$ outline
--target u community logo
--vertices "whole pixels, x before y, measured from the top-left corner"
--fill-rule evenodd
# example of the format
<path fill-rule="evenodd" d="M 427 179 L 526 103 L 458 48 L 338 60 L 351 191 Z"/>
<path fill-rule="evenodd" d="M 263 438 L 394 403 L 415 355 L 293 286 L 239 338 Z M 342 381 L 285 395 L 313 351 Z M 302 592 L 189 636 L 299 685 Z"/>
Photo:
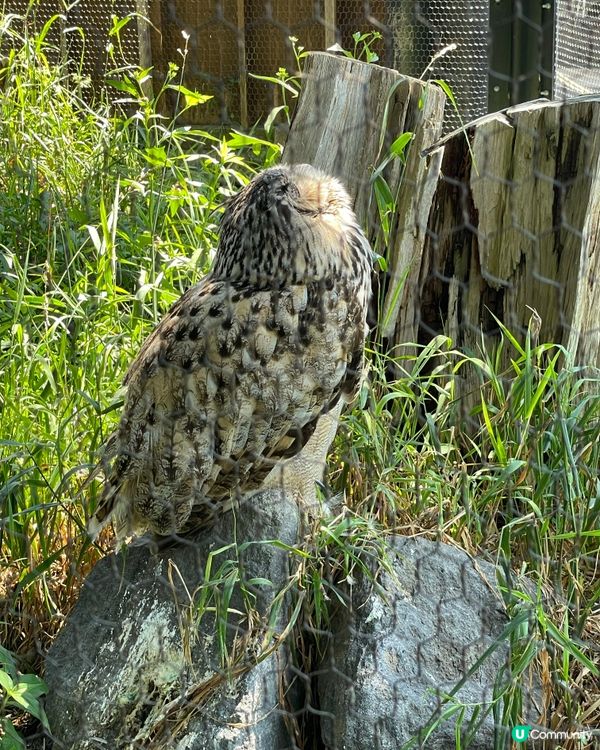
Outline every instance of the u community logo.
<path fill-rule="evenodd" d="M 528 725 L 518 725 L 513 728 L 511 733 L 512 739 L 516 742 L 523 742 L 527 740 L 531 731 L 531 727 Z"/>
<path fill-rule="evenodd" d="M 518 743 L 526 742 L 528 739 L 535 740 L 550 740 L 559 741 L 569 739 L 577 739 L 585 743 L 591 741 L 592 737 L 596 735 L 596 730 L 580 731 L 557 731 L 545 729 L 533 728 L 529 725 L 517 725 L 512 728 L 511 735 L 513 740 Z"/>

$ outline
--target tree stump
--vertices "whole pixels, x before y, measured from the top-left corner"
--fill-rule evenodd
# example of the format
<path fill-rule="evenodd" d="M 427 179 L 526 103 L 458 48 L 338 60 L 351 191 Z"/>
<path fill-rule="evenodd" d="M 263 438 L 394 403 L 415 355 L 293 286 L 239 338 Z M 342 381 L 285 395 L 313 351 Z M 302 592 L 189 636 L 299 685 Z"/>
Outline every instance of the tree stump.
<path fill-rule="evenodd" d="M 428 152 L 428 181 L 434 194 L 427 221 L 419 293 L 421 300 L 421 338 L 428 338 L 433 332 L 446 331 L 461 350 L 478 350 L 483 340 L 492 345 L 499 335 L 498 319 L 513 333 L 524 338 L 534 309 L 541 319 L 539 340 L 563 344 L 582 365 L 600 365 L 600 96 L 561 102 L 533 101 L 481 119 L 447 137 Z"/>

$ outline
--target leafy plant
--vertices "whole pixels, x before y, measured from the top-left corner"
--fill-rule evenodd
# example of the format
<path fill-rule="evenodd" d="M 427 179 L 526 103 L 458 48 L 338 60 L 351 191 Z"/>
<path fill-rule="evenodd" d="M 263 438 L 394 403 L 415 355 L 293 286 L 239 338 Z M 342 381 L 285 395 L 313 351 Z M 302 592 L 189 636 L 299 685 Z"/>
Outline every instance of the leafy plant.
<path fill-rule="evenodd" d="M 368 63 L 375 63 L 379 61 L 379 55 L 373 50 L 373 46 L 382 39 L 382 34 L 377 31 L 362 32 L 358 31 L 352 34 L 354 45 L 353 50 L 347 50 L 340 48 L 345 56 L 357 60 L 362 60 Z"/>
<path fill-rule="evenodd" d="M 18 671 L 14 657 L 8 650 L 0 646 L 0 744 L 3 750 L 20 750 L 26 747 L 25 741 L 15 726 L 15 718 L 20 714 L 29 714 L 39 721 L 45 729 L 49 729 L 45 714 L 39 700 L 47 691 L 47 686 L 40 678 L 31 674 L 23 674 Z"/>
<path fill-rule="evenodd" d="M 291 120 L 293 102 L 298 98 L 301 87 L 300 83 L 303 60 L 308 53 L 303 46 L 299 45 L 297 37 L 292 36 L 288 37 L 291 46 L 295 61 L 296 72 L 291 73 L 284 67 L 280 67 L 274 77 L 250 73 L 252 78 L 266 82 L 273 85 L 279 93 L 281 98 L 281 103 L 272 108 L 264 123 L 264 130 L 268 137 L 272 138 L 275 134 L 274 128 L 278 119 L 283 118 L 285 124 L 289 127 Z"/>
<path fill-rule="evenodd" d="M 385 177 L 384 172 L 392 161 L 399 159 L 404 165 L 406 161 L 406 153 L 414 137 L 414 133 L 407 131 L 400 134 L 389 147 L 387 154 L 381 156 L 378 164 L 371 176 L 372 191 L 376 201 L 380 232 L 376 236 L 374 243 L 374 251 L 378 257 L 381 270 L 385 271 L 387 267 L 387 262 L 385 258 L 385 253 L 390 244 L 397 204 L 397 195 L 394 195 Z M 389 103 L 394 92 L 394 87 L 388 96 L 384 117 L 384 123 L 387 123 Z M 383 148 L 383 138 L 387 125 L 381 129 L 380 154 Z M 385 320 L 381 327 L 385 328 Z"/>
<path fill-rule="evenodd" d="M 242 629 L 246 632 L 254 631 L 261 634 L 262 650 L 270 653 L 271 642 L 284 616 L 286 633 L 295 628 L 298 621 L 309 623 L 312 632 L 323 630 L 328 624 L 334 608 L 339 605 L 346 606 L 348 597 L 345 591 L 361 574 L 374 582 L 382 568 L 393 577 L 394 573 L 388 557 L 385 536 L 374 521 L 344 509 L 335 515 L 317 513 L 312 519 L 312 528 L 304 543 L 292 547 L 276 539 L 230 544 L 211 551 L 205 564 L 204 581 L 193 595 L 191 617 L 192 631 L 196 633 L 207 615 L 213 619 L 222 666 L 231 670 L 237 662 L 236 649 L 230 650 L 231 633 Z M 286 584 L 276 591 L 273 582 L 262 577 L 249 578 L 245 575 L 242 558 L 248 549 L 259 545 L 282 550 L 291 557 L 291 574 Z M 257 613 L 257 591 L 273 591 L 268 596 L 270 604 L 262 615 Z M 287 618 L 285 612 L 290 602 L 293 613 Z"/>
<path fill-rule="evenodd" d="M 274 128 L 278 121 L 283 119 L 284 124 L 290 127 L 293 102 L 298 98 L 301 87 L 301 74 L 303 67 L 303 61 L 309 52 L 299 44 L 297 37 L 291 36 L 287 38 L 291 44 L 295 62 L 295 72 L 290 72 L 284 67 L 280 67 L 275 75 L 267 75 L 249 74 L 252 78 L 272 84 L 279 92 L 281 99 L 281 103 L 272 108 L 263 125 L 265 132 L 269 138 L 273 138 L 276 132 Z M 352 36 L 354 43 L 353 50 L 346 50 L 337 44 L 336 48 L 347 57 L 372 63 L 378 61 L 379 57 L 371 48 L 373 44 L 382 38 L 381 32 L 355 32 Z"/>

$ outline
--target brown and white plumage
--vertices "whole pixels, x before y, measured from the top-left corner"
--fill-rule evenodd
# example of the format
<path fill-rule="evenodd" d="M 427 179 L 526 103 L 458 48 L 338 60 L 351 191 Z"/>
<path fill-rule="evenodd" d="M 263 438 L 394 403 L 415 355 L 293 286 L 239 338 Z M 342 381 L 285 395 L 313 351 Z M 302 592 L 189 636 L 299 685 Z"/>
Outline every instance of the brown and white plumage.
<path fill-rule="evenodd" d="M 89 527 L 92 534 L 112 517 L 119 538 L 149 530 L 161 535 L 184 532 L 206 524 L 238 494 L 256 490 L 281 462 L 298 454 L 313 434 L 320 416 L 339 412 L 340 402 L 350 400 L 360 381 L 370 283 L 370 248 L 355 218 L 348 195 L 339 182 L 307 165 L 274 167 L 259 174 L 231 200 L 224 215 L 213 269 L 204 280 L 186 292 L 173 306 L 141 348 L 126 377 L 127 394 L 119 428 L 106 455 L 104 494 Z"/>

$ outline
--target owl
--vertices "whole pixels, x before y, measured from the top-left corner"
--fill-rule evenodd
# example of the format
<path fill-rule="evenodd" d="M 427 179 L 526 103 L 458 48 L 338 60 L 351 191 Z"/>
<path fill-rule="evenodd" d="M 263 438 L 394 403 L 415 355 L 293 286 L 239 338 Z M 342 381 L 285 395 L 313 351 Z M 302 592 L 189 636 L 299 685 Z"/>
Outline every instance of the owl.
<path fill-rule="evenodd" d="M 322 477 L 325 455 L 332 440 L 342 405 L 353 398 L 362 377 L 372 252 L 354 214 L 350 198 L 340 182 L 308 165 L 271 167 L 256 176 L 229 201 L 221 222 L 219 240 L 211 272 L 176 302 L 147 339 L 127 372 L 125 403 L 117 431 L 107 445 L 103 462 L 104 484 L 102 496 L 88 528 L 92 536 L 111 519 L 119 540 L 148 531 L 160 536 L 181 535 L 206 527 L 237 498 L 278 483 L 301 494 Z"/>

